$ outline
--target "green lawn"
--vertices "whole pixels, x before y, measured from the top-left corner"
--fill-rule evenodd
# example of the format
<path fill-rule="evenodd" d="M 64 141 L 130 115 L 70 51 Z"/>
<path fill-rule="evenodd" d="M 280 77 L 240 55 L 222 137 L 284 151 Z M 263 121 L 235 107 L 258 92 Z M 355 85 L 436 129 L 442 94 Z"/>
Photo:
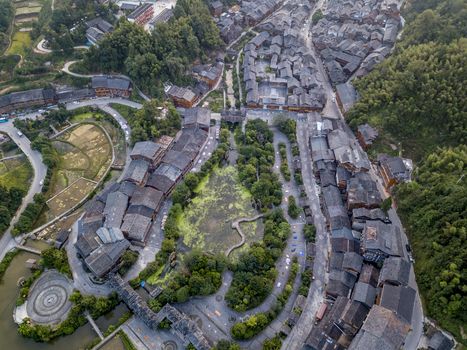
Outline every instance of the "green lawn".
<path fill-rule="evenodd" d="M 32 41 L 32 40 L 29 33 L 27 32 L 22 32 L 16 31 L 13 36 L 11 45 L 5 54 L 8 55 L 20 55 L 24 56 L 27 48 L 31 47 Z"/>
<path fill-rule="evenodd" d="M 128 121 L 130 114 L 137 110 L 136 109 L 128 106 L 115 103 L 112 103 L 111 102 L 110 107 L 114 109 L 119 113 Z"/>
<path fill-rule="evenodd" d="M 29 184 L 33 176 L 33 170 L 28 160 L 24 157 L 16 159 L 1 162 L 0 171 L 0 184 L 7 188 L 11 188 L 15 187 L 21 189 L 26 192 L 29 188 Z"/>

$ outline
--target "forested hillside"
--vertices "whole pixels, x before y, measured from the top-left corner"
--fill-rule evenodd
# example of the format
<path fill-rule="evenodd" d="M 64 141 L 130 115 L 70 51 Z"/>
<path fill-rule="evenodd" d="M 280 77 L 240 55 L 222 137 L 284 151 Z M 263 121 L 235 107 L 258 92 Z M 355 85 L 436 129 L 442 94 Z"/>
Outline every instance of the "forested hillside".
<path fill-rule="evenodd" d="M 402 143 L 402 147 L 408 156 L 419 160 L 425 155 L 433 151 L 440 145 L 453 146 L 467 142 L 467 115 L 465 85 L 467 78 L 467 41 L 466 37 L 467 15 L 467 1 L 436 1 L 436 10 L 427 9 L 407 24 L 403 31 L 402 41 L 398 45 L 394 54 L 366 77 L 355 82 L 361 98 L 349 115 L 350 122 L 353 127 L 367 121 L 378 127 L 394 141 Z M 407 15 L 410 19 L 414 10 L 419 8 L 418 4 L 426 1 L 414 0 Z"/>
<path fill-rule="evenodd" d="M 208 8 L 202 0 L 179 0 L 174 10 L 174 17 L 167 23 L 159 23 L 152 34 L 147 33 L 140 27 L 125 21 L 120 22 L 116 30 L 100 42 L 98 47 L 92 47 L 87 54 L 85 62 L 86 66 L 97 71 L 127 73 L 141 89 L 160 98 L 163 93 L 163 82 L 168 81 L 177 84 L 188 83 L 190 78 L 186 73 L 187 68 L 196 60 L 206 58 L 206 54 L 215 49 L 220 47 L 222 43 L 218 29 L 211 17 Z"/>
<path fill-rule="evenodd" d="M 399 186 L 396 193 L 399 213 L 409 232 L 416 259 L 415 266 L 419 288 L 423 292 L 424 304 L 428 314 L 439 320 L 442 326 L 453 332 L 459 337 L 459 330 L 458 326 L 467 324 L 467 285 L 466 276 L 467 248 L 466 244 L 467 236 L 467 146 L 463 145 L 452 149 L 445 149 L 429 155 L 418 168 L 415 175 L 415 181 Z"/>
<path fill-rule="evenodd" d="M 414 250 L 416 275 L 427 315 L 437 320 L 441 326 L 454 334 L 458 340 L 467 345 L 467 339 L 463 338 L 461 327 L 467 325 L 467 290 L 466 271 L 467 249 L 467 180 L 466 176 L 467 152 L 467 98 L 466 93 L 467 79 L 467 2 L 463 0 L 411 0 L 402 13 L 407 20 L 401 39 L 392 55 L 369 75 L 354 83 L 362 97 L 349 114 L 350 123 L 354 127 L 364 122 L 368 122 L 379 129 L 384 139 L 395 143 L 401 143 L 403 155 L 413 158 L 417 166 L 412 183 L 399 185 L 395 192 L 398 208 Z"/>

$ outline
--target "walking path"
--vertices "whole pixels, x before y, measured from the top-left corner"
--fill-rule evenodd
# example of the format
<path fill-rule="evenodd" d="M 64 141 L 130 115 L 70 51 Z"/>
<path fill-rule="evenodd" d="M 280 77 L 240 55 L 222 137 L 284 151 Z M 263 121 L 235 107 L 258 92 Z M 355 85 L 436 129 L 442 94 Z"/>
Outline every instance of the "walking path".
<path fill-rule="evenodd" d="M 104 337 L 102 333 L 92 317 L 90 315 L 87 311 L 85 315 L 86 318 L 89 322 L 93 329 L 102 341 L 103 339 L 104 341 Z"/>
<path fill-rule="evenodd" d="M 226 252 L 226 256 L 229 256 L 232 251 L 236 249 L 241 247 L 245 242 L 245 236 L 241 229 L 240 224 L 243 222 L 250 222 L 258 220 L 260 218 L 264 217 L 265 214 L 260 214 L 250 218 L 241 218 L 233 222 L 232 223 L 232 228 L 237 230 L 241 238 L 241 242 L 240 242 L 229 248 Z"/>

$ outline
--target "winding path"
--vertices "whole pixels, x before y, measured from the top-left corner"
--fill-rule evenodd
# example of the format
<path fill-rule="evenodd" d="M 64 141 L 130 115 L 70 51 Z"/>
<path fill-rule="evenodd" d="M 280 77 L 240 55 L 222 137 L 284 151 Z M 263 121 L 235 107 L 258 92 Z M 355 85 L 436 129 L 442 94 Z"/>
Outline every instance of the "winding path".
<path fill-rule="evenodd" d="M 238 243 L 229 248 L 226 252 L 226 256 L 229 256 L 232 251 L 239 248 L 244 244 L 246 239 L 244 234 L 241 229 L 240 224 L 240 223 L 245 222 L 252 222 L 257 220 L 265 216 L 265 214 L 260 214 L 250 218 L 241 218 L 235 221 L 233 221 L 231 226 L 234 230 L 235 228 L 239 234 L 242 240 Z"/>

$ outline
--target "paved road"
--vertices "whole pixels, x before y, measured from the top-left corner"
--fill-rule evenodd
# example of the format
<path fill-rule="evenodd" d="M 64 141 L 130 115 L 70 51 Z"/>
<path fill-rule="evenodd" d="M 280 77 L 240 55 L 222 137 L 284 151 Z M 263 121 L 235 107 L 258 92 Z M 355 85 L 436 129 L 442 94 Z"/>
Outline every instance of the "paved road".
<path fill-rule="evenodd" d="M 35 194 L 41 192 L 42 187 L 41 182 L 46 177 L 47 168 L 43 163 L 41 154 L 37 151 L 31 149 L 30 142 L 24 134 L 21 138 L 18 134 L 18 130 L 13 125 L 11 121 L 0 124 L 0 131 L 6 132 L 9 136 L 20 148 L 25 155 L 26 155 L 34 170 L 34 177 L 27 194 L 23 199 L 22 203 L 16 214 L 11 222 L 10 226 L 0 240 L 0 261 L 6 253 L 16 245 L 16 241 L 11 235 L 11 230 L 28 204 L 32 202 Z"/>
<path fill-rule="evenodd" d="M 311 284 L 304 309 L 299 320 L 288 337 L 284 340 L 282 349 L 301 349 L 312 327 L 315 315 L 320 305 L 324 298 L 323 293 L 328 278 L 327 269 L 330 245 L 329 240 L 329 234 L 326 227 L 326 220 L 321 210 L 318 189 L 313 172 L 311 154 L 308 144 L 309 136 L 309 125 L 312 121 L 312 115 L 308 115 L 308 119 L 297 121 L 297 141 L 299 146 L 302 169 L 302 176 L 305 190 L 313 216 L 314 224 L 316 228 L 316 254 L 314 262 L 313 273 L 315 279 Z"/>

